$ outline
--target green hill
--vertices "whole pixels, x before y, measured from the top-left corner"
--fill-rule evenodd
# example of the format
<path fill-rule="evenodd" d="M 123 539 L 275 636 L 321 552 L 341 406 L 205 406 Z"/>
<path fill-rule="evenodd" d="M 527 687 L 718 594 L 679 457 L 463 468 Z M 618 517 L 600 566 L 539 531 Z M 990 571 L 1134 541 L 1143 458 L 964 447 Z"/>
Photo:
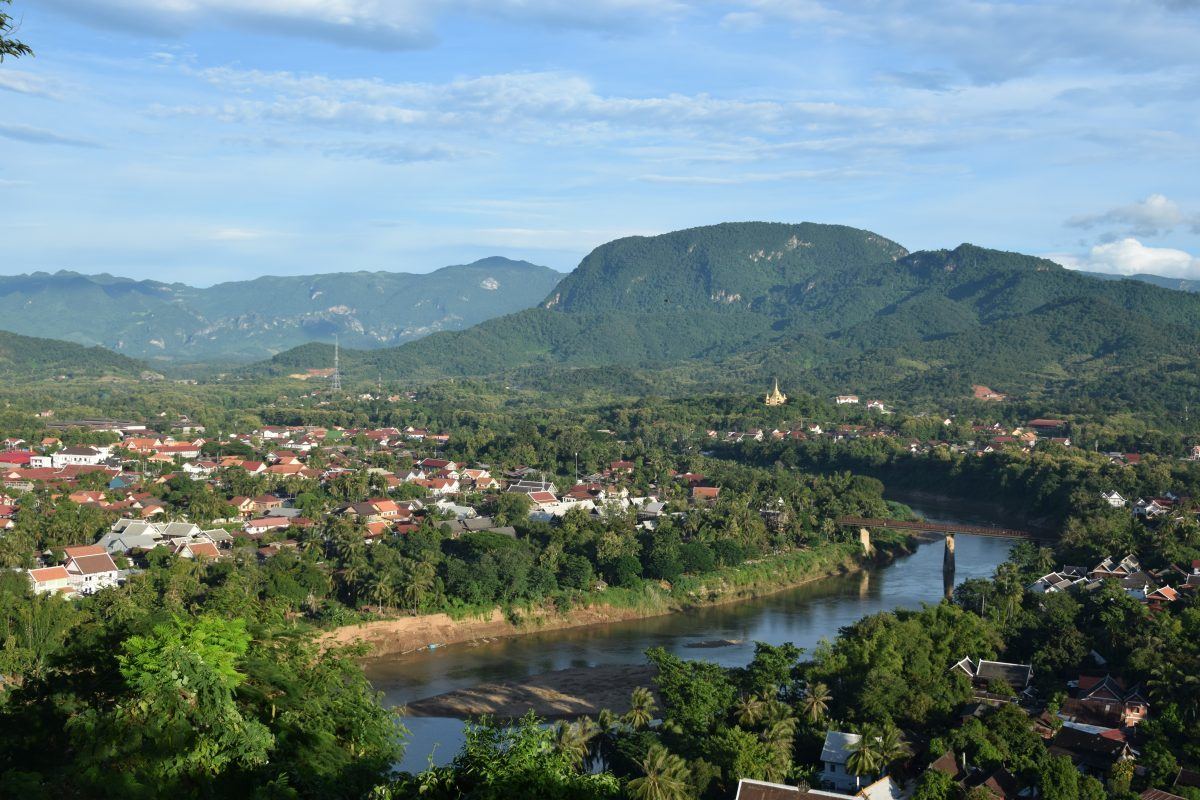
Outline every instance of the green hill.
<path fill-rule="evenodd" d="M 524 262 L 495 257 L 428 273 L 360 272 L 261 278 L 197 288 L 182 284 L 63 272 L 0 277 L 0 311 L 8 328 L 24 335 L 51 336 L 87 345 L 101 345 L 132 356 L 163 361 L 257 360 L 312 340 L 331 340 L 335 334 L 348 346 L 367 348 L 394 345 L 438 331 L 459 329 L 537 304 L 562 276 L 558 271 Z"/>
<path fill-rule="evenodd" d="M 554 383 L 556 370 L 613 367 L 645 371 L 636 379 L 656 381 L 665 387 L 696 384 L 760 386 L 774 374 L 793 388 L 913 395 L 964 395 L 975 382 L 1010 393 L 1085 391 L 1094 383 L 1192 359 L 1200 346 L 1200 297 L 1138 281 L 1102 281 L 1040 258 L 966 245 L 954 249 L 911 253 L 874 233 L 839 226 L 739 223 L 619 240 L 599 247 L 553 290 L 541 307 L 494 319 L 462 332 L 436 334 L 398 348 L 343 354 L 347 372 L 418 379 L 504 373 Z M 325 350 L 280 355 L 275 368 L 328 365 Z"/>
<path fill-rule="evenodd" d="M 143 363 L 99 347 L 85 347 L 74 343 L 51 339 L 24 336 L 6 331 L 0 331 L 0 376 L 10 383 L 62 377 L 68 378 L 113 376 L 126 377 L 138 377 L 146 368 Z"/>

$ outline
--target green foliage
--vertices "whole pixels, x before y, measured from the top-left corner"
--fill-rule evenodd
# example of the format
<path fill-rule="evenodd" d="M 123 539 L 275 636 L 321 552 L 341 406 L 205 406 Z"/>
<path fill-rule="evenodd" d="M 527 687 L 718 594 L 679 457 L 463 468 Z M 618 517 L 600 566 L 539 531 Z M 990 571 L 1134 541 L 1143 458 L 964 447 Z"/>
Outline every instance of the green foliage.
<path fill-rule="evenodd" d="M 33 55 L 33 50 L 26 44 L 10 35 L 16 27 L 10 14 L 0 12 L 0 63 L 7 57 L 17 57 Z M 12 0 L 0 0 L 0 3 L 11 4 Z"/>
<path fill-rule="evenodd" d="M 711 727 L 713 720 L 722 717 L 736 696 L 736 688 L 724 669 L 715 664 L 697 661 L 684 661 L 660 648 L 653 648 L 647 651 L 647 658 L 658 670 L 654 680 L 662 701 L 665 717 L 693 735 Z"/>

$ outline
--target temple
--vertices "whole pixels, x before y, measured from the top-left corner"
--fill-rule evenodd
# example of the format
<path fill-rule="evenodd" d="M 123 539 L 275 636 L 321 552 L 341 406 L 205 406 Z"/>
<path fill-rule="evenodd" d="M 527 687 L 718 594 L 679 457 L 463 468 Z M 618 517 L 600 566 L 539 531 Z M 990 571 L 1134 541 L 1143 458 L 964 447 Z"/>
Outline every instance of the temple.
<path fill-rule="evenodd" d="M 787 400 L 787 396 L 780 391 L 777 378 L 776 378 L 772 391 L 767 394 L 764 401 L 766 406 L 779 406 L 785 404 Z"/>

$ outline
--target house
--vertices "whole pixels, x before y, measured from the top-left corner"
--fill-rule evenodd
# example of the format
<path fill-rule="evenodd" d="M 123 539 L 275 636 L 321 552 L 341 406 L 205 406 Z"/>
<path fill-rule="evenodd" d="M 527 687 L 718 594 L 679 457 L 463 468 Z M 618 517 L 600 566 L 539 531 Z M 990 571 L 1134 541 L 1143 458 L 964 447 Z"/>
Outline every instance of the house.
<path fill-rule="evenodd" d="M 35 594 L 66 593 L 73 591 L 72 587 L 71 576 L 63 565 L 28 570 L 32 590 Z"/>
<path fill-rule="evenodd" d="M 101 464 L 111 456 L 111 448 L 99 448 L 84 446 L 65 448 L 51 455 L 51 466 L 55 468 L 84 465 L 93 466 Z"/>
<path fill-rule="evenodd" d="M 1100 497 L 1112 507 L 1117 508 L 1124 508 L 1127 504 L 1127 500 L 1115 490 L 1108 492 L 1102 492 Z"/>
<path fill-rule="evenodd" d="M 269 531 L 286 529 L 293 524 L 293 518 L 287 517 L 278 516 L 274 517 L 261 517 L 247 521 L 244 525 L 244 531 L 251 536 L 261 535 Z"/>
<path fill-rule="evenodd" d="M 856 792 L 864 786 L 875 782 L 878 776 L 861 776 L 851 773 L 847 768 L 847 763 L 856 746 L 861 740 L 861 735 L 834 731 L 827 731 L 821 755 L 821 783 L 830 787 L 836 791 L 845 791 Z"/>
<path fill-rule="evenodd" d="M 691 498 L 693 502 L 714 502 L 718 499 L 720 491 L 720 487 L 694 486 L 691 490 Z"/>
<path fill-rule="evenodd" d="M 264 514 L 269 511 L 275 510 L 283 507 L 284 501 L 280 498 L 271 494 L 264 494 L 254 498 L 251 502 L 251 512 L 259 514 Z"/>
<path fill-rule="evenodd" d="M 1057 572 L 1052 572 L 1039 578 L 1027 587 L 1029 591 L 1040 593 L 1049 593 L 1065 591 L 1086 581 L 1080 568 L 1068 566 Z"/>
<path fill-rule="evenodd" d="M 850 404 L 856 404 L 860 403 L 858 395 L 845 395 L 835 397 L 835 402 L 837 405 Z"/>
<path fill-rule="evenodd" d="M 1077 682 L 1078 695 L 1075 699 L 1079 710 L 1090 711 L 1102 718 L 1110 717 L 1119 724 L 1115 727 L 1131 727 L 1146 719 L 1149 713 L 1149 701 L 1140 683 L 1128 688 L 1121 679 L 1106 674 L 1102 676 L 1080 676 Z"/>
<path fill-rule="evenodd" d="M 174 554 L 181 558 L 197 560 L 215 560 L 220 558 L 220 553 L 215 543 L 208 541 L 197 541 L 193 542 L 180 543 L 174 550 Z"/>
<path fill-rule="evenodd" d="M 71 584 L 80 594 L 91 594 L 104 588 L 118 585 L 119 571 L 108 552 L 99 545 L 84 546 L 66 547 L 64 551 L 66 558 L 63 565 L 70 577 Z"/>
<path fill-rule="evenodd" d="M 1032 665 L 985 660 L 981 659 L 974 663 L 966 656 L 950 669 L 960 671 L 967 675 L 976 689 L 985 690 L 995 681 L 1006 683 L 1017 692 L 1022 692 L 1028 687 L 1032 679 Z"/>
<path fill-rule="evenodd" d="M 746 778 L 742 778 L 738 784 L 735 800 L 827 800 L 834 799 L 851 800 L 855 796 L 814 789 L 804 789 L 797 787 Z"/>
<path fill-rule="evenodd" d="M 1136 754 L 1120 731 L 1105 730 L 1093 732 L 1065 725 L 1057 731 L 1047 748 L 1053 756 L 1067 756 L 1081 772 L 1102 778 L 1108 775 L 1112 767 L 1116 762 L 1133 758 Z"/>

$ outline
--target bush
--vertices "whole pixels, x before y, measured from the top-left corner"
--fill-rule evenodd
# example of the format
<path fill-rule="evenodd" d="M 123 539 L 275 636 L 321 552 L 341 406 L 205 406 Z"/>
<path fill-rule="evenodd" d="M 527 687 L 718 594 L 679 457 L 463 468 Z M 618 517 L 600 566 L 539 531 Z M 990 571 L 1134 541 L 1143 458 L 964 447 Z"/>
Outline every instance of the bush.
<path fill-rule="evenodd" d="M 681 545 L 679 549 L 679 558 L 685 573 L 704 573 L 712 571 L 716 565 L 716 558 L 712 548 L 703 542 L 693 541 Z"/>

